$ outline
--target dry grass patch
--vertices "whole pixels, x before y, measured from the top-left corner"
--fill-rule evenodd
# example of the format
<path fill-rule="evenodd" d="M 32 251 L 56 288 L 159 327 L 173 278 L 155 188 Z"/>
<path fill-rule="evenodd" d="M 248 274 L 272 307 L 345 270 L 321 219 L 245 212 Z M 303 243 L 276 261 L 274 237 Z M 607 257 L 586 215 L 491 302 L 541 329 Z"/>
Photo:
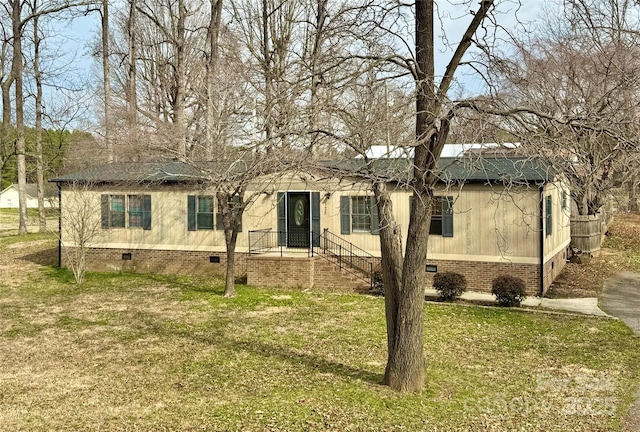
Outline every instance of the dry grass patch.
<path fill-rule="evenodd" d="M 89 274 L 85 286 L 75 286 L 69 273 L 38 265 L 25 267 L 26 282 L 10 288 L 0 286 L 0 424 L 4 430 L 132 430 L 297 431 L 320 430 L 350 431 L 427 430 L 477 431 L 498 430 L 557 431 L 618 431 L 639 376 L 640 354 L 637 350 L 638 339 L 619 321 L 450 305 L 430 304 L 425 307 L 425 332 L 429 385 L 421 394 L 400 395 L 381 385 L 386 357 L 386 344 L 383 299 L 373 297 L 261 290 L 239 285 L 237 299 L 222 298 L 223 284 L 220 279 L 175 277 L 126 274 Z M 5 249 L 12 255 L 22 249 Z"/>
<path fill-rule="evenodd" d="M 556 298 L 579 297 L 597 297 L 601 294 L 605 280 L 618 273 L 624 271 L 640 272 L 640 214 L 617 213 L 610 227 L 599 256 L 591 258 L 586 256 L 582 257 L 582 263 L 568 263 L 547 293 L 547 297 Z"/>

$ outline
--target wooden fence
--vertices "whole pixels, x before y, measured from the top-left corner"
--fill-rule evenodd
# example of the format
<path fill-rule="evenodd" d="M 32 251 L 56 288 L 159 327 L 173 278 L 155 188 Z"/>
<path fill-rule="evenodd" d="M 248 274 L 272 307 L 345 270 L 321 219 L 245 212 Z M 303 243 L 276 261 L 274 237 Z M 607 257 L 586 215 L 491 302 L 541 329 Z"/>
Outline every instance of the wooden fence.
<path fill-rule="evenodd" d="M 571 245 L 575 252 L 580 253 L 585 253 L 593 255 L 597 255 L 599 252 L 608 228 L 613 219 L 614 211 L 613 199 L 611 199 L 594 215 L 582 215 L 572 216 L 570 220 L 571 240 Z"/>

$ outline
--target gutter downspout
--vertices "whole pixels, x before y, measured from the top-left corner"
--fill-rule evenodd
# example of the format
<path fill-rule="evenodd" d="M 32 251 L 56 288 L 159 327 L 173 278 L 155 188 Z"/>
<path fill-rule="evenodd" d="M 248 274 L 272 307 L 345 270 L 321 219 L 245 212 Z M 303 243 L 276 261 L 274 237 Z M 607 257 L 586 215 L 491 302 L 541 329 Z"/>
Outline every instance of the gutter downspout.
<path fill-rule="evenodd" d="M 539 241 L 540 251 L 540 288 L 539 295 L 542 296 L 544 292 L 544 256 L 545 226 L 544 228 L 545 215 L 544 210 L 545 212 L 544 204 L 545 206 L 544 197 L 544 185 L 539 187 L 540 205 L 540 237 Z"/>
<path fill-rule="evenodd" d="M 58 226 L 58 268 L 61 268 L 62 252 L 62 239 L 61 241 L 62 231 L 61 232 L 62 225 L 61 214 L 62 208 L 61 191 L 61 187 L 60 183 L 57 183 L 58 195 L 58 205 L 59 209 Z"/>

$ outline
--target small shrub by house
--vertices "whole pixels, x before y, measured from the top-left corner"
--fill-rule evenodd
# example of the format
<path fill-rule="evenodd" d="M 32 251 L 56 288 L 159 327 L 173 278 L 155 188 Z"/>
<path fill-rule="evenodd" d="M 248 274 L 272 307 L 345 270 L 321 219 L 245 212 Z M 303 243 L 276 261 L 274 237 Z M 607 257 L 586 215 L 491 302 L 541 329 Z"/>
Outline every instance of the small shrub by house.
<path fill-rule="evenodd" d="M 465 277 L 459 273 L 451 272 L 447 272 L 443 273 L 438 273 L 434 275 L 433 286 L 440 296 L 443 301 L 453 301 L 462 295 L 466 290 L 467 283 Z"/>
<path fill-rule="evenodd" d="M 503 275 L 494 279 L 492 283 L 492 294 L 494 294 L 499 305 L 507 307 L 518 306 L 526 297 L 526 286 L 524 281 L 517 277 L 507 275 Z"/>

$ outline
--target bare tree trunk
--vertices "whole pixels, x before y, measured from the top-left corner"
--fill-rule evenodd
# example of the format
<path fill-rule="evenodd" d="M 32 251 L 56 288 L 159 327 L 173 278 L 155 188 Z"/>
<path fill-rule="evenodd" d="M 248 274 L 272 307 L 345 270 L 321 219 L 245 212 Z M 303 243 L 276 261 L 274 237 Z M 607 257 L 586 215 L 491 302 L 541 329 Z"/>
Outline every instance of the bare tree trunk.
<path fill-rule="evenodd" d="M 2 134 L 0 137 L 3 141 L 3 144 L 7 143 L 4 140 L 8 138 L 8 133 L 11 123 L 11 97 L 10 90 L 14 80 L 12 76 L 8 76 L 6 80 L 2 82 L 1 86 L 2 92 L 2 105 L 3 109 L 2 114 Z"/>
<path fill-rule="evenodd" d="M 426 383 L 426 364 L 424 356 L 423 312 L 427 247 L 433 202 L 433 187 L 437 179 L 434 173 L 449 131 L 449 126 L 453 113 L 449 112 L 442 118 L 442 104 L 452 82 L 455 72 L 471 42 L 473 36 L 493 4 L 492 0 L 484 0 L 455 50 L 438 88 L 435 87 L 433 26 L 434 0 L 424 0 L 415 2 L 415 43 L 416 111 L 415 147 L 413 173 L 414 198 L 410 216 L 405 254 L 402 269 L 402 281 L 399 287 L 384 287 L 397 290 L 386 304 L 389 352 L 385 375 L 385 383 L 396 390 L 406 392 L 420 391 Z M 380 238 L 385 240 L 386 235 Z"/>
<path fill-rule="evenodd" d="M 638 202 L 637 189 L 639 181 L 635 177 L 629 181 L 628 185 L 628 189 L 629 203 L 628 210 L 631 212 L 638 212 L 639 210 Z"/>
<path fill-rule="evenodd" d="M 102 0 L 102 13 L 101 20 L 102 56 L 103 78 L 104 104 L 105 139 L 108 163 L 114 162 L 114 154 L 113 143 L 111 135 L 111 101 L 110 78 L 109 51 L 109 9 L 108 0 Z"/>
<path fill-rule="evenodd" d="M 25 156 L 26 148 L 25 137 L 24 114 L 23 76 L 22 29 L 21 13 L 22 9 L 22 4 L 20 0 L 13 0 L 11 4 L 12 8 L 13 53 L 12 64 L 12 74 L 14 78 L 15 90 L 15 113 L 17 138 L 16 145 L 18 177 L 19 209 L 19 234 L 24 234 L 28 233 L 27 224 L 26 179 L 26 163 Z"/>
<path fill-rule="evenodd" d="M 137 113 L 138 109 L 137 102 L 137 42 L 136 30 L 137 6 L 136 0 L 129 0 L 128 33 L 128 40 L 129 44 L 128 51 L 128 59 L 129 63 L 128 68 L 128 76 L 127 89 L 128 93 L 127 97 L 128 107 L 128 115 L 130 131 L 135 127 L 137 127 Z"/>
<path fill-rule="evenodd" d="M 41 40 L 39 36 L 38 21 L 38 15 L 33 18 L 34 42 L 34 62 L 33 66 L 34 70 L 36 85 L 35 114 L 36 150 L 37 177 L 38 210 L 39 218 L 39 232 L 47 232 L 44 196 L 44 170 L 42 140 L 42 101 L 43 97 L 42 84 L 42 74 L 39 68 L 40 52 L 40 46 Z"/>
<path fill-rule="evenodd" d="M 434 88 L 433 25 L 433 1 L 419 1 L 415 3 L 416 17 L 415 23 L 416 53 L 416 143 L 414 165 L 414 197 L 407 238 L 407 242 L 402 272 L 402 281 L 393 302 L 386 302 L 388 337 L 388 359 L 385 371 L 385 383 L 394 389 L 405 392 L 420 391 L 426 385 L 426 364 L 423 351 L 423 316 L 425 279 L 424 270 L 433 192 L 431 174 L 439 155 L 435 156 L 432 152 L 432 138 L 427 135 L 433 126 L 436 107 Z"/>
<path fill-rule="evenodd" d="M 2 94 L 2 123 L 0 126 L 0 190 L 4 189 L 2 186 L 3 172 L 4 168 L 9 159 L 14 152 L 14 146 L 10 137 L 11 123 L 11 96 L 10 92 L 14 79 L 10 69 L 9 72 L 0 82 L 0 87 Z M 6 64 L 9 60 L 9 40 L 5 40 L 2 44 L 0 56 L 0 70 L 4 72 Z"/>
<path fill-rule="evenodd" d="M 175 80 L 176 90 L 174 122 L 175 122 L 176 137 L 178 144 L 177 150 L 179 159 L 186 159 L 186 116 L 185 112 L 186 102 L 186 72 L 185 57 L 186 43 L 185 39 L 186 35 L 186 17 L 187 13 L 185 0 L 178 0 L 178 15 L 176 41 L 176 63 Z"/>
<path fill-rule="evenodd" d="M 219 35 L 221 22 L 222 6 L 223 0 L 210 0 L 211 6 L 211 16 L 208 30 L 209 52 L 209 56 L 207 68 L 207 100 L 205 156 L 206 160 L 213 160 L 214 141 L 216 138 L 214 131 L 220 118 L 215 92 L 215 81 L 219 57 Z"/>
<path fill-rule="evenodd" d="M 266 0 L 262 0 L 262 7 L 261 15 L 262 25 L 262 39 L 261 43 L 262 55 L 262 66 L 265 82 L 265 108 L 264 119 L 266 139 L 269 140 L 272 138 L 274 130 L 272 121 L 273 113 L 273 103 L 274 105 L 272 94 L 273 76 L 271 60 L 271 48 L 269 32 L 269 18 L 268 1 Z"/>
<path fill-rule="evenodd" d="M 324 28 L 327 17 L 327 12 L 326 8 L 328 0 L 318 0 L 316 14 L 315 31 L 311 62 L 311 77 L 312 75 L 310 105 L 312 111 L 310 117 L 310 130 L 315 131 L 318 127 L 318 94 L 321 88 L 323 79 L 319 69 L 320 59 L 322 47 L 322 43 L 324 39 Z M 309 152 L 314 156 L 318 142 L 319 134 L 314 132 L 311 141 L 309 148 Z"/>
<path fill-rule="evenodd" d="M 225 228 L 225 238 L 227 254 L 227 259 L 225 279 L 225 286 L 224 297 L 235 297 L 237 294 L 235 288 L 235 252 L 237 235 L 237 231 L 228 232 Z"/>
<path fill-rule="evenodd" d="M 0 189 L 2 189 L 2 173 L 5 165 L 13 153 L 13 150 L 9 151 L 10 147 L 14 147 L 10 144 L 11 114 L 11 101 L 10 90 L 13 80 L 12 76 L 8 76 L 6 80 L 1 83 L 2 97 L 2 124 L 0 128 Z"/>
<path fill-rule="evenodd" d="M 224 228 L 225 240 L 227 257 L 227 261 L 225 279 L 225 288 L 224 297 L 236 297 L 235 284 L 235 252 L 237 237 L 242 216 L 242 209 L 232 208 L 231 196 L 224 192 L 218 192 L 216 196 L 220 215 L 222 216 Z"/>
<path fill-rule="evenodd" d="M 391 199 L 384 183 L 373 183 L 373 190 L 379 215 L 380 227 L 379 233 L 381 249 L 383 276 L 383 281 L 385 296 L 385 308 L 387 328 L 388 353 L 393 351 L 393 342 L 396 338 L 398 294 L 401 292 L 402 280 L 402 263 L 403 259 L 402 255 L 401 234 L 400 228 L 397 224 L 394 217 Z"/>

